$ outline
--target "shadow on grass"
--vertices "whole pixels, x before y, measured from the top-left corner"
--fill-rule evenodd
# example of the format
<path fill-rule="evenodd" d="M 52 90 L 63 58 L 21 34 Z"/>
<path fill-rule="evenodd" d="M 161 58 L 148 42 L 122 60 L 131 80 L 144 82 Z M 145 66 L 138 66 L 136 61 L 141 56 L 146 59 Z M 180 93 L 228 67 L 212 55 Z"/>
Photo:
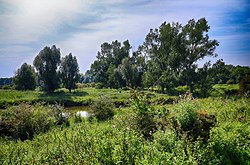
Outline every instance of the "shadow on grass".
<path fill-rule="evenodd" d="M 89 100 L 79 99 L 74 98 L 77 97 L 81 97 L 89 95 L 87 92 L 83 91 L 73 91 L 72 93 L 66 92 L 62 90 L 49 94 L 45 93 L 41 93 L 38 97 L 38 99 L 40 102 L 44 102 L 48 104 L 57 104 L 62 105 L 66 107 L 72 106 L 76 106 L 89 105 L 90 103 L 90 101 Z"/>

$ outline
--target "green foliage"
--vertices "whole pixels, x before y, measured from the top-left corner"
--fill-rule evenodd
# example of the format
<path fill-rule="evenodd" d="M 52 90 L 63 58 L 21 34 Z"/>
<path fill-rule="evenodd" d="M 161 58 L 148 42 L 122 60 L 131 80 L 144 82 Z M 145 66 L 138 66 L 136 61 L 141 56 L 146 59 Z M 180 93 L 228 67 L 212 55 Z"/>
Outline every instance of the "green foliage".
<path fill-rule="evenodd" d="M 48 93 L 51 93 L 55 91 L 59 86 L 59 75 L 57 71 L 57 67 L 59 66 L 60 62 L 60 58 L 61 52 L 60 54 L 60 49 L 53 45 L 51 48 L 47 47 L 46 47 L 42 50 L 39 53 L 35 58 L 33 63 L 35 67 L 38 72 L 39 79 L 39 83 L 38 84 L 42 86 L 42 89 Z"/>
<path fill-rule="evenodd" d="M 151 139 L 153 134 L 156 130 L 156 124 L 154 120 L 154 109 L 147 104 L 146 97 L 142 94 L 140 94 L 136 92 L 134 92 L 132 96 L 131 103 L 133 110 L 135 113 L 135 124 L 136 130 L 142 134 L 146 139 Z"/>
<path fill-rule="evenodd" d="M 136 65 L 134 65 L 129 57 L 127 57 L 122 60 L 122 64 L 120 64 L 118 68 L 118 72 L 121 74 L 122 78 L 126 81 L 126 85 L 133 88 L 136 86 L 137 79 L 139 78 L 139 73 L 137 69 Z"/>
<path fill-rule="evenodd" d="M 155 106 L 148 104 L 150 101 L 137 94 L 137 101 L 134 102 L 133 110 L 129 107 L 116 109 L 117 113 L 111 120 L 100 122 L 83 120 L 79 123 L 63 129 L 57 127 L 47 133 L 36 135 L 32 140 L 20 141 L 11 141 L 5 138 L 0 138 L 0 164 L 95 164 L 184 164 L 249 164 L 250 156 L 250 149 L 249 137 L 250 133 L 249 126 L 249 99 L 241 98 L 236 100 L 215 98 L 197 99 L 190 97 L 183 97 L 179 103 L 173 104 Z M 136 121 L 138 114 L 153 114 L 153 120 L 156 124 L 157 130 L 151 133 L 151 139 L 149 140 L 143 136 L 140 130 L 135 129 Z M 186 131 L 181 130 L 181 126 L 179 121 L 189 121 L 190 118 L 196 120 L 196 124 L 191 127 Z M 173 126 L 173 117 L 176 116 L 178 130 L 176 131 Z M 151 99 L 161 96 L 156 93 L 151 95 L 147 94 L 147 98 Z M 102 93 L 107 93 L 107 89 L 101 89 Z M 193 133 L 200 133 L 196 138 L 189 138 L 197 135 Z M 214 115 L 217 121 L 214 121 L 213 116 Z M 181 116 L 182 111 L 185 115 Z M 207 138 L 204 141 L 205 134 Z M 162 121 L 162 125 L 158 124 Z M 46 106 L 44 109 L 48 110 Z"/>
<path fill-rule="evenodd" d="M 239 86 L 239 93 L 243 95 L 249 96 L 250 92 L 250 75 L 245 77 L 240 81 Z"/>
<path fill-rule="evenodd" d="M 110 99 L 104 96 L 102 96 L 96 101 L 95 101 L 91 107 L 91 117 L 95 117 L 98 121 L 102 121 L 110 119 L 114 116 L 114 110 L 113 112 L 114 106 L 114 105 Z"/>
<path fill-rule="evenodd" d="M 76 57 L 75 56 L 73 57 L 71 53 L 68 55 L 67 55 L 63 58 L 62 59 L 60 69 L 60 76 L 63 84 L 65 88 L 69 90 L 71 93 L 71 90 L 76 88 L 76 84 L 79 80 L 80 77 L 79 72 L 79 68 Z"/>
<path fill-rule="evenodd" d="M 13 78 L 0 78 L 0 87 L 1 87 L 5 85 L 12 85 L 13 84 L 12 80 L 13 82 Z"/>
<path fill-rule="evenodd" d="M 34 68 L 26 63 L 24 63 L 21 67 L 21 68 L 17 70 L 16 74 L 13 80 L 15 87 L 18 90 L 34 90 L 36 86 L 36 76 Z"/>
<path fill-rule="evenodd" d="M 128 40 L 123 42 L 123 45 L 119 42 L 116 40 L 111 43 L 111 44 L 106 42 L 101 45 L 101 51 L 97 53 L 97 60 L 96 60 L 91 64 L 91 68 L 89 72 L 93 73 L 94 80 L 95 82 L 99 82 L 104 84 L 108 87 L 115 87 L 115 88 L 124 86 L 124 82 L 121 78 L 118 73 L 117 75 L 117 69 L 120 64 L 121 64 L 123 59 L 129 56 L 129 51 L 131 47 Z"/>
<path fill-rule="evenodd" d="M 249 123 L 241 124 L 243 123 L 233 122 L 227 122 L 216 128 L 211 131 L 211 135 L 210 142 L 212 148 L 216 154 L 216 158 L 222 163 L 220 164 L 249 164 L 250 162 L 250 143 L 249 139 L 250 135 L 250 130 Z"/>
<path fill-rule="evenodd" d="M 48 131 L 54 125 L 55 119 L 52 115 L 52 111 L 51 110 L 39 105 L 33 106 L 32 106 L 25 104 L 20 104 L 19 106 L 11 107 L 7 109 L 0 112 L 0 134 L 1 136 L 6 135 L 4 136 L 9 136 L 15 139 L 19 139 L 20 138 L 21 140 L 30 139 L 34 137 L 34 135 L 39 133 Z"/>
<path fill-rule="evenodd" d="M 105 85 L 102 83 L 96 83 L 95 87 L 96 89 L 100 89 L 104 88 Z"/>
<path fill-rule="evenodd" d="M 214 85 L 212 90 L 210 91 L 212 96 L 229 96 L 236 95 L 238 94 L 239 86 L 238 84 L 218 84 Z"/>
<path fill-rule="evenodd" d="M 14 89 L 15 88 L 11 85 L 4 85 L 0 88 L 6 90 L 10 89 Z"/>
<path fill-rule="evenodd" d="M 49 104 L 53 104 L 57 103 L 61 105 L 67 106 L 86 106 L 90 105 L 92 101 L 97 101 L 100 95 L 105 95 L 111 98 L 114 103 L 119 103 L 119 105 L 123 105 L 127 103 L 130 96 L 130 95 L 129 91 L 114 89 L 97 89 L 89 87 L 87 88 L 83 88 L 74 90 L 71 94 L 69 91 L 65 89 L 60 89 L 56 90 L 53 94 L 44 94 L 43 92 L 39 91 L 27 91 L 5 90 L 0 90 L 0 108 L 4 108 L 9 105 L 16 105 L 21 103 L 24 102 L 31 104 L 42 102 Z M 94 84 L 88 84 L 92 86 Z"/>
<path fill-rule="evenodd" d="M 196 123 L 198 119 L 198 117 L 195 106 L 193 104 L 187 103 L 183 103 L 179 106 L 175 108 L 177 109 L 173 110 L 176 112 L 176 115 L 175 115 L 179 125 L 180 125 L 182 130 L 185 131 L 191 130 L 194 126 Z"/>

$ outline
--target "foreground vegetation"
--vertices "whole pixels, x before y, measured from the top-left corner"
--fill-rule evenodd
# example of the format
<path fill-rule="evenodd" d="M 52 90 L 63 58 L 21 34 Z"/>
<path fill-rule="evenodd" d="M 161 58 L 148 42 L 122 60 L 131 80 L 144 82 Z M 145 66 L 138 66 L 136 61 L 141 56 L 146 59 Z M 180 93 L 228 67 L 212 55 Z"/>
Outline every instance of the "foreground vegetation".
<path fill-rule="evenodd" d="M 250 100 L 245 98 L 235 99 L 215 98 L 193 99 L 191 95 L 185 95 L 173 104 L 168 104 L 160 105 L 150 99 L 154 93 L 132 93 L 129 103 L 130 107 L 122 107 L 114 109 L 114 115 L 109 116 L 106 120 L 96 118 L 88 119 L 73 117 L 68 119 L 68 126 L 64 124 L 56 126 L 50 126 L 50 129 L 34 134 L 33 138 L 24 141 L 11 139 L 4 135 L 0 140 L 1 145 L 0 152 L 0 160 L 1 164 L 249 164 L 250 162 L 250 119 Z M 105 99 L 97 99 L 98 104 L 93 107 L 98 109 L 106 106 L 111 107 L 110 102 L 105 103 Z M 43 113 L 46 108 L 49 112 L 49 107 L 42 109 L 39 105 L 29 106 L 33 107 L 38 115 Z M 98 92 L 111 93 L 115 91 L 106 89 Z M 55 124 L 56 120 L 48 120 Z M 161 97 L 159 94 L 154 97 Z M 17 106 L 20 110 L 21 105 Z"/>

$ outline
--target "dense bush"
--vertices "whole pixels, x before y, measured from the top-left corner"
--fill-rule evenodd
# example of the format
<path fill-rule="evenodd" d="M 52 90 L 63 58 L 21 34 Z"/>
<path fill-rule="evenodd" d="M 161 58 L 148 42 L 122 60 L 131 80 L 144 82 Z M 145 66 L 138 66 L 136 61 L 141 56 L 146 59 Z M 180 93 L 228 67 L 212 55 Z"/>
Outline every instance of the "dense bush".
<path fill-rule="evenodd" d="M 35 105 L 37 106 L 31 106 L 27 104 L 21 104 L 18 106 L 11 107 L 5 110 L 0 111 L 0 135 L 3 136 L 3 135 L 12 137 L 12 138 L 16 139 L 20 138 L 22 140 L 33 138 L 34 134 L 37 134 L 41 132 L 45 132 L 51 128 L 54 124 L 55 122 L 55 118 L 53 118 L 52 113 L 49 108 L 46 108 L 41 106 Z"/>
<path fill-rule="evenodd" d="M 147 139 L 151 139 L 153 134 L 156 130 L 156 124 L 154 120 L 154 108 L 150 106 L 149 105 L 146 99 L 146 96 L 143 95 L 135 92 L 132 96 L 131 103 L 133 109 L 136 115 L 135 116 L 135 128 L 136 128 L 138 132 L 142 133 L 143 137 Z"/>
<path fill-rule="evenodd" d="M 250 75 L 249 75 L 245 77 L 240 81 L 239 86 L 239 90 L 240 94 L 245 94 L 243 95 L 249 96 L 250 92 Z"/>
<path fill-rule="evenodd" d="M 100 89 L 104 88 L 105 85 L 102 83 L 96 83 L 95 86 L 96 89 Z"/>
<path fill-rule="evenodd" d="M 249 164 L 250 162 L 250 140 L 249 142 L 250 129 L 249 124 L 246 123 L 244 124 L 236 122 L 232 122 L 228 123 L 228 122 L 223 124 L 219 127 L 215 128 L 211 131 L 211 137 L 209 141 L 211 145 L 211 149 L 210 152 L 213 151 L 216 153 L 216 157 L 213 157 L 218 159 L 221 164 Z"/>
<path fill-rule="evenodd" d="M 108 98 L 104 96 L 100 96 L 100 98 L 91 105 L 91 118 L 95 117 L 98 121 L 103 121 L 109 119 L 111 119 L 114 115 L 114 110 L 113 112 L 114 106 L 114 105 L 110 99 L 111 98 Z"/>
<path fill-rule="evenodd" d="M 23 103 L 17 106 L 13 106 L 6 109 L 0 111 L 0 136 L 8 136 L 14 139 L 19 139 L 24 140 L 33 138 L 35 134 L 43 133 L 49 130 L 55 126 L 58 125 L 62 125 L 69 126 L 69 117 L 70 116 L 65 113 L 63 113 L 63 107 L 57 105 L 51 106 L 45 106 L 38 104 L 34 105 L 30 105 Z"/>

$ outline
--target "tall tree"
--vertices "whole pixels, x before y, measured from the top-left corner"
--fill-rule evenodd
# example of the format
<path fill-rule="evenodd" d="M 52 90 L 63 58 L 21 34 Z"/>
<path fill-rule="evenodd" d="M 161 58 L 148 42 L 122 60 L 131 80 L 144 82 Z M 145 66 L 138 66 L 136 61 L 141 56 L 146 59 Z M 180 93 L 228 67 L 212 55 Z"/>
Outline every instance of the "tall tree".
<path fill-rule="evenodd" d="M 21 68 L 18 69 L 15 74 L 14 81 L 15 88 L 18 90 L 34 90 L 36 86 L 36 76 L 34 68 L 26 63 L 25 63 L 23 64 L 22 64 Z"/>
<path fill-rule="evenodd" d="M 122 85 L 123 83 L 120 76 L 117 76 L 117 70 L 118 66 L 122 63 L 122 61 L 124 58 L 129 56 L 129 51 L 131 47 L 128 40 L 124 41 L 123 44 L 122 44 L 116 40 L 111 43 L 104 42 L 101 46 L 101 51 L 97 53 L 97 58 L 91 66 L 91 72 L 93 73 L 94 79 L 95 82 L 99 82 L 103 83 L 107 87 L 113 87 L 117 88 L 117 87 Z"/>
<path fill-rule="evenodd" d="M 67 55 L 63 58 L 62 59 L 60 69 L 60 73 L 62 82 L 65 88 L 69 90 L 69 91 L 71 94 L 71 90 L 76 88 L 76 84 L 79 80 L 80 76 L 79 72 L 79 68 L 76 57 L 75 56 L 73 57 L 71 53 L 68 55 Z"/>
<path fill-rule="evenodd" d="M 33 63 L 35 67 L 38 72 L 38 74 L 42 89 L 48 93 L 50 93 L 55 92 L 53 91 L 59 87 L 59 85 L 60 81 L 59 76 L 57 69 L 60 63 L 60 55 L 61 57 L 60 49 L 53 45 L 51 48 L 46 46 L 44 49 L 39 52 L 39 53 L 35 58 Z"/>
<path fill-rule="evenodd" d="M 168 90 L 171 86 L 168 84 L 173 84 L 172 79 L 173 81 L 173 75 L 178 71 L 179 67 L 179 57 L 180 57 L 178 53 L 181 49 L 181 44 L 179 34 L 181 27 L 177 22 L 172 24 L 164 22 L 160 27 L 155 29 L 151 29 L 147 36 L 143 45 L 143 52 L 147 55 L 148 61 L 147 60 L 148 66 L 144 76 L 143 75 L 144 80 L 144 84 L 156 85 L 160 85 L 163 93 L 165 87 Z M 149 82 L 149 80 L 152 81 L 154 82 Z M 155 78 L 150 78 L 152 76 Z"/>
<path fill-rule="evenodd" d="M 210 40 L 209 37 L 208 32 L 210 28 L 205 18 L 200 18 L 197 22 L 193 19 L 189 20 L 188 24 L 183 27 L 182 30 L 182 36 L 184 49 L 181 53 L 184 58 L 183 57 L 181 61 L 183 72 L 183 76 L 188 85 L 190 89 L 190 92 L 193 92 L 193 87 L 195 83 L 196 83 L 194 78 L 196 74 L 197 64 L 195 63 L 199 60 L 203 59 L 208 56 L 213 57 L 217 56 L 218 55 L 214 52 L 216 48 L 219 44 L 217 40 Z"/>
<path fill-rule="evenodd" d="M 122 60 L 122 64 L 119 65 L 118 69 L 120 73 L 121 74 L 123 79 L 126 81 L 126 85 L 133 88 L 136 87 L 136 83 L 138 78 L 139 78 L 139 74 L 137 66 L 134 64 L 132 62 L 129 57 L 127 57 Z"/>

